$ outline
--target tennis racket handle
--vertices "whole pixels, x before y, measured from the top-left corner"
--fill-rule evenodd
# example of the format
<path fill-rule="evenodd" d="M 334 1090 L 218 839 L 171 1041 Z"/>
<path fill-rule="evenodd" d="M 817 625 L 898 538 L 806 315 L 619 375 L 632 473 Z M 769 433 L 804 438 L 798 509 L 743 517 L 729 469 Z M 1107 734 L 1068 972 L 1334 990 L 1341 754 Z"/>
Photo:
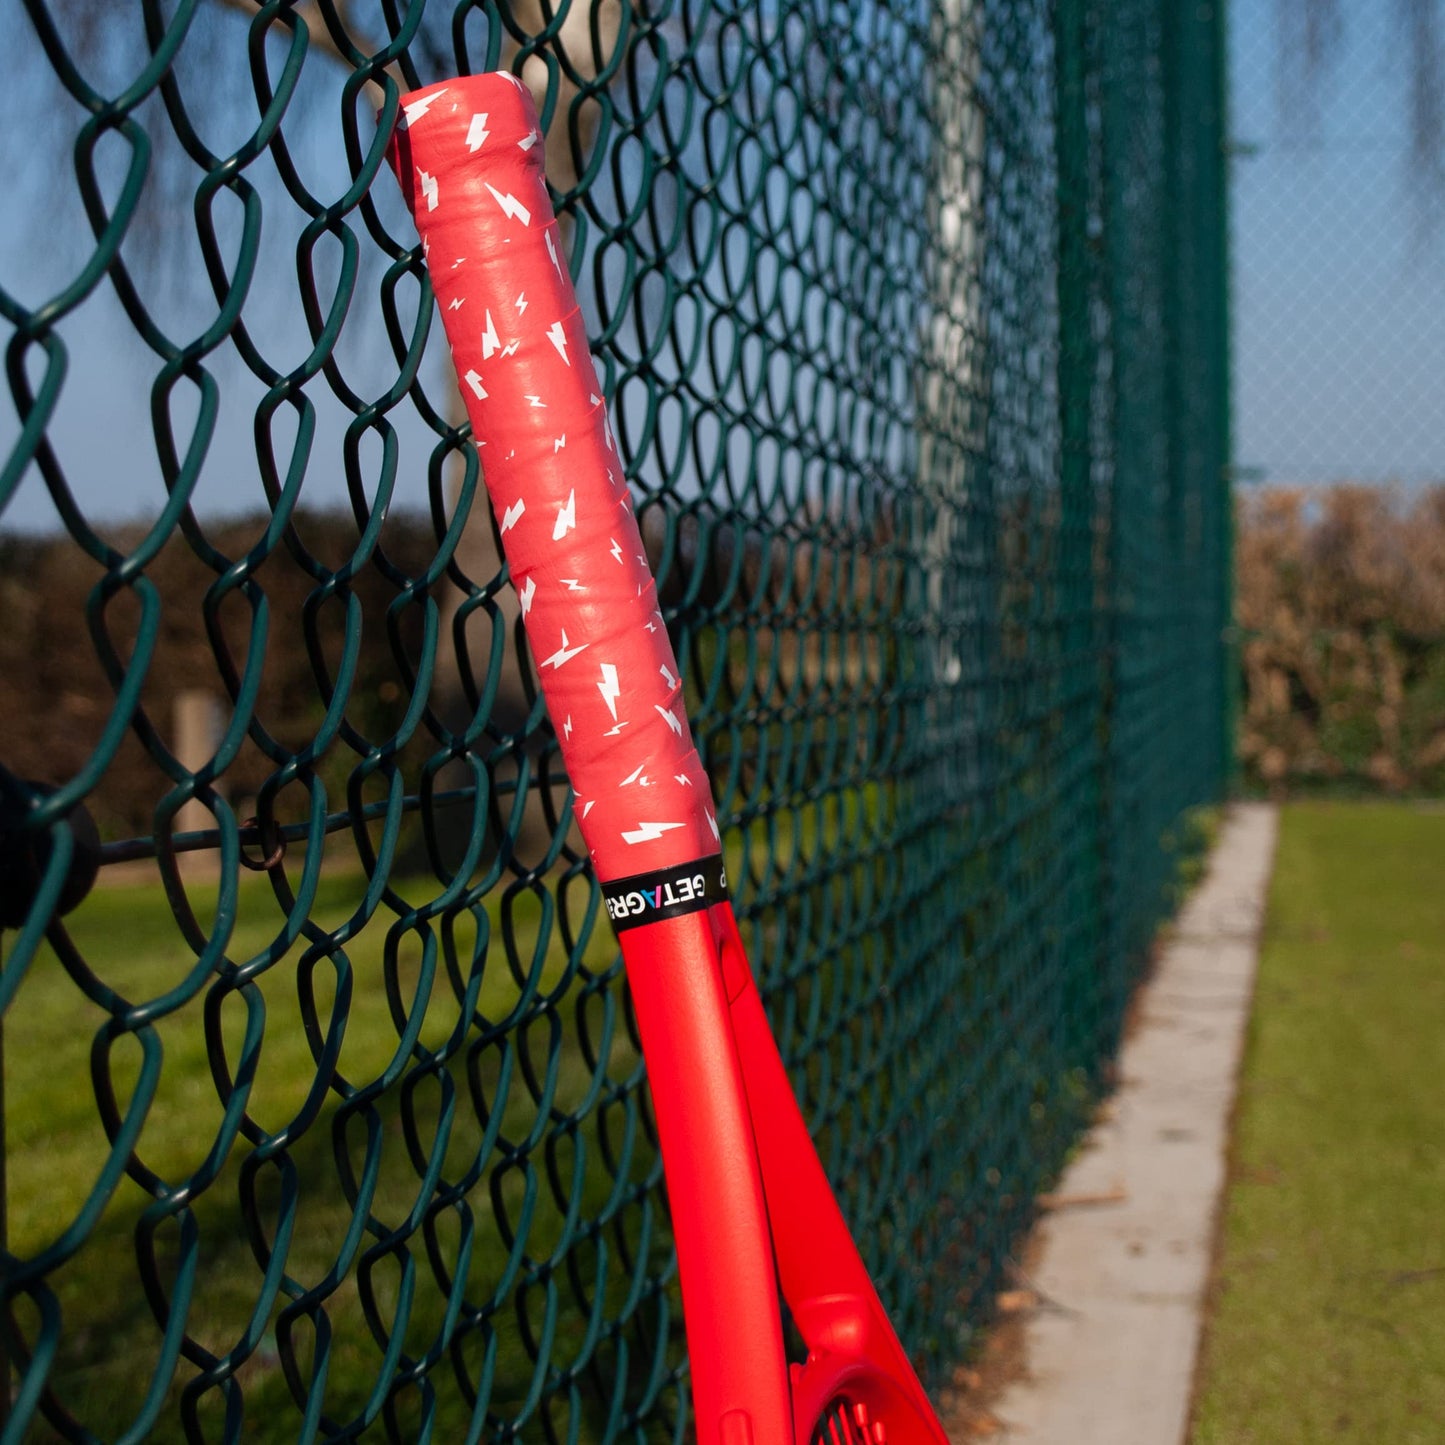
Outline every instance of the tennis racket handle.
<path fill-rule="evenodd" d="M 568 770 L 583 836 L 601 881 L 636 880 L 650 910 L 665 896 L 687 902 L 700 874 L 691 865 L 721 852 L 715 809 L 683 708 L 681 676 L 663 620 L 545 182 L 541 130 L 530 94 L 514 76 L 498 73 L 459 78 L 407 94 L 389 154 L 419 233 L 538 674 Z M 703 882 L 708 903 L 716 898 L 714 868 Z"/>

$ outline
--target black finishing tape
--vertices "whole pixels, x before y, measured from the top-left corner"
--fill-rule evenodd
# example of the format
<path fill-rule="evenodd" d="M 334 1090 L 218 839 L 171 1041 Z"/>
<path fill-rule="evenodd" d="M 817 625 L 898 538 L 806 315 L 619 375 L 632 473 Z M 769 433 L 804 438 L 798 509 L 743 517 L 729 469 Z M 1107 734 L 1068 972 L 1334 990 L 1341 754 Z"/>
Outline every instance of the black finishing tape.
<path fill-rule="evenodd" d="M 619 933 L 660 920 L 702 910 L 728 898 L 727 884 L 722 856 L 716 855 L 697 861 L 605 883 L 602 888 L 614 930 Z"/>

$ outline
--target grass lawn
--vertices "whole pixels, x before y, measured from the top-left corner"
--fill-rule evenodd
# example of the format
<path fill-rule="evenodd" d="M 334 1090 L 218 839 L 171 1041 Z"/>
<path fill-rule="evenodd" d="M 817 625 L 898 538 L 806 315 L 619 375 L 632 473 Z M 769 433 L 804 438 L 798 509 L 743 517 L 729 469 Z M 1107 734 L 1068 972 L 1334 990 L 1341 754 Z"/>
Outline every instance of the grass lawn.
<path fill-rule="evenodd" d="M 257 1128 L 294 1135 L 281 1164 L 247 1170 L 248 1143 L 235 1139 L 182 1224 L 163 1219 L 145 1250 L 159 1285 L 184 1311 L 191 1337 L 219 1356 L 251 1333 L 256 1342 L 238 1371 L 246 1405 L 242 1439 L 296 1441 L 302 1424 L 276 1348 L 289 1296 L 312 1289 L 324 1303 L 292 1333 L 299 1364 L 331 1420 L 369 1418 L 384 1357 L 378 1327 L 415 1360 L 446 1347 L 448 1301 L 437 1271 L 461 1282 L 461 1302 L 480 1316 L 458 1348 L 495 1421 L 523 1421 L 536 1409 L 542 1369 L 590 1358 L 636 1403 L 659 1368 L 636 1344 L 676 1314 L 658 1166 L 642 1118 L 641 1063 L 622 1016 L 620 980 L 607 977 L 617 949 L 601 917 L 571 955 L 533 892 L 488 897 L 456 931 L 456 973 L 428 962 L 414 933 L 386 939 L 394 915 L 384 907 L 345 947 L 345 965 L 304 966 L 307 941 L 277 943 L 283 916 L 264 877 L 244 876 L 228 958 L 267 962 L 246 990 L 207 975 L 199 987 L 184 983 L 197 966 L 158 886 L 98 888 L 66 924 L 96 983 L 135 1003 L 190 996 L 157 1009 L 153 1026 L 104 1046 L 105 1013 L 46 949 L 28 973 L 4 1022 L 10 1249 L 22 1259 L 80 1246 L 46 1276 L 60 1313 L 51 1388 L 85 1427 L 110 1440 L 143 1420 L 147 1440 L 181 1440 L 182 1388 L 198 1371 L 183 1359 L 172 1373 L 137 1263 L 153 1193 L 128 1176 L 106 1185 L 101 1172 L 110 1151 L 96 1096 L 96 1077 L 107 1078 L 122 1115 L 150 1087 L 134 1163 L 175 1189 L 196 1173 L 225 1129 L 226 1080 L 244 1075 L 248 1022 L 260 1048 L 246 1113 Z M 308 975 L 323 1033 L 339 1004 L 346 1017 L 333 1090 L 309 1103 L 321 1038 L 307 1029 L 297 990 Z M 479 1421 L 444 1355 L 432 1369 L 435 1438 L 462 1441 Z M 330 931 L 354 915 L 365 888 L 361 875 L 323 875 L 310 919 Z M 582 1383 L 569 1408 L 581 1439 L 602 1433 L 594 1413 L 608 1392 Z M 284 1252 L 286 1285 L 263 1307 L 259 1252 Z M 465 1197 L 419 1228 L 432 1188 L 426 1167 Z M 362 1236 L 350 1238 L 357 1184 L 342 1181 L 342 1156 L 353 1181 L 374 1179 Z M 402 1434 L 421 1439 L 426 1407 L 415 1390 L 399 1404 Z M 225 1399 L 212 1389 L 198 1405 L 210 1439 L 219 1437 Z M 22 1301 L 17 1318 L 32 1343 L 41 1331 L 35 1307 Z M 401 1042 L 406 1019 L 421 1016 L 416 1051 Z M 202 929 L 214 927 L 201 898 L 214 884 L 192 889 Z M 26 1439 L 56 1439 L 38 1420 Z M 92 1196 L 100 1212 L 74 1231 Z M 581 1128 L 568 1122 L 582 1108 L 596 1110 Z M 377 1244 L 394 1230 L 402 1242 L 392 1251 Z M 526 1327 L 543 1346 L 523 1349 Z M 330 1336 L 322 1357 L 317 1320 Z M 362 1438 L 384 1438 L 380 1420 Z M 447 1060 L 428 1069 L 427 1050 Z"/>
<path fill-rule="evenodd" d="M 1445 1437 L 1445 912 L 1445 812 L 1401 805 L 1296 805 L 1285 810 L 1239 1101 L 1214 1303 L 1202 1360 L 1193 1445 L 1275 1445 L 1327 1441 L 1436 1443 Z"/>
<path fill-rule="evenodd" d="M 3 1022 L 9 1248 L 22 1262 L 43 1257 L 52 1320 L 21 1299 L 16 1316 L 31 1349 L 55 1346 L 48 1381 L 60 1403 L 99 1439 L 142 1438 L 164 1445 L 184 1439 L 185 1388 L 202 1381 L 203 1359 L 173 1358 L 145 1289 L 168 1301 L 199 1351 L 234 1356 L 245 1412 L 239 1438 L 271 1445 L 304 1438 L 297 1395 L 311 1392 L 331 1431 L 354 1422 L 358 1439 L 386 1439 L 378 1385 L 416 1364 L 428 1387 L 403 1390 L 395 1407 L 403 1438 L 458 1442 L 515 1428 L 579 1442 L 631 1431 L 624 1412 L 638 1410 L 648 1437 L 665 1437 L 678 1410 L 682 1328 L 670 1233 L 641 1064 L 626 1011 L 614 937 L 597 898 L 590 929 L 567 944 L 556 899 L 562 887 L 572 928 L 582 930 L 590 883 L 549 877 L 547 891 L 503 885 L 423 939 L 398 927 L 394 904 L 422 905 L 438 886 L 424 879 L 393 878 L 394 900 L 364 908 L 365 876 L 345 869 L 322 874 L 308 913 L 311 935 L 295 937 L 266 877 L 244 874 L 222 964 L 196 956 L 216 928 L 215 881 L 187 884 L 201 938 L 187 943 L 159 884 L 100 885 L 64 923 L 79 957 L 70 970 L 47 946 L 28 969 Z M 759 822 L 729 850 L 729 873 L 741 877 L 754 850 L 766 860 L 762 885 L 775 887 L 816 854 L 819 839 L 862 836 L 878 823 L 878 791 L 870 786 L 802 813 Z M 783 998 L 804 1016 L 855 982 L 814 955 L 803 953 L 809 976 Z M 114 1116 L 141 1123 L 128 1175 L 105 1172 L 114 1155 L 97 1094 L 112 1096 Z M 226 1397 L 212 1386 L 194 1403 L 207 1439 L 222 1437 Z M 329 1046 L 337 1051 L 327 1090 L 314 1087 Z M 264 1261 L 284 1259 L 284 1280 L 266 1283 Z M 26 1440 L 61 1438 L 37 1417 Z M 107 1027 L 129 1005 L 138 1011 L 128 1030 Z M 246 1133 L 226 1111 L 244 1094 Z M 300 1383 L 284 1375 L 288 1331 Z M 753 930 L 761 959 L 773 941 Z"/>

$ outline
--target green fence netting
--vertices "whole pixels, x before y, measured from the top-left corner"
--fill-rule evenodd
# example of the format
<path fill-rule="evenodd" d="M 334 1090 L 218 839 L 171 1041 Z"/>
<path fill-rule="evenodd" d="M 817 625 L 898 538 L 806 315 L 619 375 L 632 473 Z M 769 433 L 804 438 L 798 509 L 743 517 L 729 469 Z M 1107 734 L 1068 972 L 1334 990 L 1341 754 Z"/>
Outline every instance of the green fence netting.
<path fill-rule="evenodd" d="M 10 415 L 0 417 L 0 897 L 4 1024 L 5 1440 L 682 1439 L 688 1380 L 664 1190 L 626 992 L 535 688 L 411 229 L 382 163 L 377 123 L 405 89 L 461 71 L 510 66 L 541 100 L 552 185 L 726 828 L 729 868 L 779 1039 L 879 1289 L 931 1386 L 942 1387 L 986 1317 L 1016 1237 L 1098 1091 L 1187 836 L 1188 809 L 1220 795 L 1229 768 L 1227 410 L 1220 8 L 1158 0 L 788 0 L 548 3 L 27 0 L 15 17 L 0 281 Z"/>

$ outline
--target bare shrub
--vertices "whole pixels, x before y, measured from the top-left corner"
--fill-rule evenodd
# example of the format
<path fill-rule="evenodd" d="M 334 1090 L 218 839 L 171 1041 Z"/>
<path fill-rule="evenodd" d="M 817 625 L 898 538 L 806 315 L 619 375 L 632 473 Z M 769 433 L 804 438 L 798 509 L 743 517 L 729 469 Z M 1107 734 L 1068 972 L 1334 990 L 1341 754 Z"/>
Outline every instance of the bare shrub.
<path fill-rule="evenodd" d="M 1241 629 L 1244 694 L 1240 742 L 1246 778 L 1254 784 L 1273 789 L 1342 785 L 1395 792 L 1445 792 L 1445 485 L 1404 497 L 1388 490 L 1344 485 L 1325 489 L 1281 489 L 1245 496 L 1238 507 L 1236 616 Z"/>

